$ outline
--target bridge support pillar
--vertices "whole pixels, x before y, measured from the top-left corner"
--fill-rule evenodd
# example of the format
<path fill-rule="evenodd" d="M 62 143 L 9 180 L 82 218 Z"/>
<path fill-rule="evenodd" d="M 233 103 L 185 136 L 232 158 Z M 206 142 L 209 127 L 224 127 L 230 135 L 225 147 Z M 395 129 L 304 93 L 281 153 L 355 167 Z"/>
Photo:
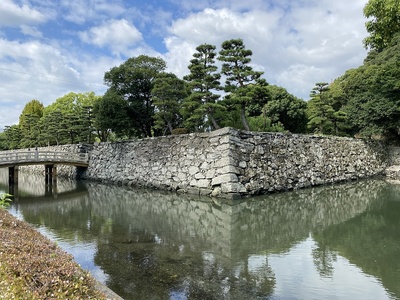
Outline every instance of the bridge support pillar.
<path fill-rule="evenodd" d="M 18 175 L 19 167 L 17 166 L 12 166 L 10 167 L 9 168 L 9 184 L 18 184 Z"/>
<path fill-rule="evenodd" d="M 45 165 L 45 183 L 48 184 L 52 185 L 52 184 L 56 183 L 57 175 L 57 167 L 54 165 Z"/>
<path fill-rule="evenodd" d="M 48 195 L 56 195 L 57 191 L 57 169 L 56 165 L 45 165 L 45 194 Z"/>
<path fill-rule="evenodd" d="M 9 191 L 8 193 L 14 196 L 15 199 L 17 197 L 18 189 L 18 179 L 19 167 L 17 166 L 11 166 L 13 167 L 9 167 Z"/>

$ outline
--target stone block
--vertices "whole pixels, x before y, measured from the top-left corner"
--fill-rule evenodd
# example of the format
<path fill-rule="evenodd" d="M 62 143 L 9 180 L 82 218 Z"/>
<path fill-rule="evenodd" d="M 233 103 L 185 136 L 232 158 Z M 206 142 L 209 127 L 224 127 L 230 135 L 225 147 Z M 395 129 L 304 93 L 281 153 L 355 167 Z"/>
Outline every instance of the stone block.
<path fill-rule="evenodd" d="M 239 163 L 239 167 L 244 169 L 248 166 L 247 165 L 246 161 L 240 161 Z"/>
<path fill-rule="evenodd" d="M 201 190 L 200 188 L 199 194 L 203 196 L 207 196 L 211 194 L 213 192 L 211 191 L 213 190 L 209 189 L 202 188 Z"/>
<path fill-rule="evenodd" d="M 247 191 L 245 187 L 240 183 L 234 183 L 228 182 L 230 183 L 225 183 L 221 184 L 221 191 L 224 193 L 246 193 Z"/>
<path fill-rule="evenodd" d="M 227 173 L 239 174 L 239 172 L 238 168 L 235 167 L 231 165 L 226 165 L 228 166 L 225 166 L 221 168 L 217 169 L 217 173 L 222 174 L 229 174 Z"/>
<path fill-rule="evenodd" d="M 201 179 L 197 181 L 197 186 L 201 188 L 208 188 L 210 185 L 210 180 L 208 179 Z"/>
<path fill-rule="evenodd" d="M 194 179 L 204 179 L 207 177 L 203 174 L 205 173 L 196 173 L 194 177 L 196 178 Z"/>
<path fill-rule="evenodd" d="M 219 185 L 223 183 L 234 182 L 238 182 L 238 179 L 236 174 L 223 174 L 225 175 L 221 175 L 212 179 L 212 186 Z"/>
<path fill-rule="evenodd" d="M 193 175 L 199 172 L 199 168 L 195 166 L 191 166 L 190 168 L 189 166 L 189 174 L 192 175 Z"/>
<path fill-rule="evenodd" d="M 212 191 L 211 196 L 216 197 L 220 197 L 222 193 L 222 191 L 220 187 L 219 186 L 215 187 Z"/>
<path fill-rule="evenodd" d="M 236 162 L 232 157 L 228 156 L 220 159 L 215 162 L 215 168 L 220 168 L 224 167 L 228 165 L 236 166 Z"/>
<path fill-rule="evenodd" d="M 205 177 L 209 179 L 214 177 L 216 173 L 215 169 L 209 169 L 206 173 Z"/>

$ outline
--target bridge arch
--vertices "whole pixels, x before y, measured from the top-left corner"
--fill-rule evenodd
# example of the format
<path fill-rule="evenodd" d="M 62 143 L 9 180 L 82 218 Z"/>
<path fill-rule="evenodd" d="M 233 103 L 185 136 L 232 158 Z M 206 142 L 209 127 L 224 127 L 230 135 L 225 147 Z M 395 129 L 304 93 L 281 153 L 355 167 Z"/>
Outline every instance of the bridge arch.
<path fill-rule="evenodd" d="M 28 151 L 10 150 L 8 151 L 0 151 L 0 168 L 5 167 L 16 166 L 45 164 L 62 164 L 86 167 L 89 165 L 89 153 L 81 153 L 61 151 L 50 151 L 36 150 Z"/>
<path fill-rule="evenodd" d="M 9 168 L 9 186 L 18 184 L 18 174 L 19 166 L 34 165 L 45 165 L 45 178 L 46 184 L 52 184 L 57 176 L 57 170 L 56 165 L 71 165 L 79 167 L 88 167 L 89 163 L 89 153 L 81 153 L 62 151 L 48 151 L 35 149 L 33 150 L 18 150 L 0 151 L 0 168 Z"/>

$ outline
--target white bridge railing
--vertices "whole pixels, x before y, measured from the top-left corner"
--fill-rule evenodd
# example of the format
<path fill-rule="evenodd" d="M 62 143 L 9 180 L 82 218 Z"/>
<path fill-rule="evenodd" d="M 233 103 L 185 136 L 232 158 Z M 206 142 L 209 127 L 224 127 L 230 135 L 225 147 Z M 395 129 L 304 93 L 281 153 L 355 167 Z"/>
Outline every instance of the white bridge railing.
<path fill-rule="evenodd" d="M 87 165 L 89 161 L 89 157 L 88 153 L 78 153 L 64 152 L 42 151 L 35 150 L 29 151 L 14 151 L 0 151 L 0 167 L 3 166 L 15 164 L 21 165 L 28 164 L 39 164 L 43 162 L 48 162 L 61 163 L 72 164 Z"/>

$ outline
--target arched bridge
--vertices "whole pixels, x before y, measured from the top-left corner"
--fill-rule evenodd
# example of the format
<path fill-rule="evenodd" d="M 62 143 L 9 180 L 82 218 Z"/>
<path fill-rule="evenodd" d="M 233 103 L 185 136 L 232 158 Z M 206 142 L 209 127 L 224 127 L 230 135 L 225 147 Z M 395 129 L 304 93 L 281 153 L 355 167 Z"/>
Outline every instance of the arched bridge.
<path fill-rule="evenodd" d="M 12 185 L 18 184 L 18 170 L 20 166 L 29 165 L 45 165 L 45 180 L 46 184 L 56 184 L 57 170 L 56 165 L 71 165 L 79 167 L 88 167 L 89 161 L 89 155 L 86 153 L 60 152 L 37 150 L 36 149 L 31 151 L 0 151 L 0 168 L 8 167 L 9 171 L 9 179 L 10 191 Z M 10 194 L 14 194 L 12 191 Z"/>
<path fill-rule="evenodd" d="M 61 164 L 79 166 L 83 167 L 87 167 L 89 162 L 89 155 L 86 153 L 58 152 L 50 151 L 42 151 L 35 150 L 31 151 L 0 151 L 0 167 L 7 167 L 28 165 L 49 164 Z"/>

